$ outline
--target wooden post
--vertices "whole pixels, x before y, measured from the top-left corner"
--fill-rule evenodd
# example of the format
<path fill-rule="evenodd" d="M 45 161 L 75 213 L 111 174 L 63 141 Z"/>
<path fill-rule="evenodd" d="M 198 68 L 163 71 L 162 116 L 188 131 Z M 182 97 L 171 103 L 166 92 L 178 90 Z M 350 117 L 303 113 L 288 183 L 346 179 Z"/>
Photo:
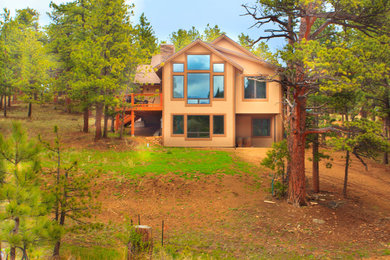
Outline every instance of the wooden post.
<path fill-rule="evenodd" d="M 131 235 L 130 240 L 128 244 L 128 252 L 127 259 L 129 260 L 142 259 L 146 259 L 148 254 L 150 258 L 152 257 L 153 245 L 152 228 L 148 226 L 144 225 L 138 225 L 134 226 L 134 234 Z"/>
<path fill-rule="evenodd" d="M 131 136 L 134 136 L 135 134 L 134 124 L 135 122 L 135 115 L 134 110 L 131 110 Z"/>
<path fill-rule="evenodd" d="M 116 116 L 115 123 L 115 129 L 116 131 L 119 129 L 119 125 L 120 121 L 119 123 L 120 117 L 119 112 Z"/>

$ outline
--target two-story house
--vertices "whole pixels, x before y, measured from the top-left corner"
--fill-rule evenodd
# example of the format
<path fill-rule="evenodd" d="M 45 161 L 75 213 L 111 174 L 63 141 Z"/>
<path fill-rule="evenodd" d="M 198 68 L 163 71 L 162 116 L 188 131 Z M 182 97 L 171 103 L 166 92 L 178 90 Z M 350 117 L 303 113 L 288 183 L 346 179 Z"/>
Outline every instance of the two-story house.
<path fill-rule="evenodd" d="M 185 147 L 225 147 L 246 146 L 269 147 L 273 142 L 282 140 L 282 93 L 281 86 L 277 83 L 266 79 L 276 74 L 276 68 L 258 57 L 223 34 L 211 43 L 206 43 L 199 39 L 175 53 L 172 45 L 162 46 L 161 54 L 153 58 L 152 65 L 140 66 L 135 80 L 142 85 L 142 89 L 146 93 L 145 89 L 160 92 L 161 121 L 162 137 L 164 146 Z M 133 121 L 135 117 L 133 113 Z"/>

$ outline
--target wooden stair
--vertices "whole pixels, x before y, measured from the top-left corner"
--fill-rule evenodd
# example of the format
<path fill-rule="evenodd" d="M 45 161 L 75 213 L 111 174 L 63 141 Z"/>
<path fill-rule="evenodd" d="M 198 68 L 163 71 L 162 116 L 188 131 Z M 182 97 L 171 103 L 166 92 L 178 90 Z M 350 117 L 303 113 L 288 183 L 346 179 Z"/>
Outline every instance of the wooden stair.
<path fill-rule="evenodd" d="M 132 118 L 134 115 L 134 122 L 140 118 L 140 116 L 136 115 L 126 114 L 124 115 L 123 124 L 126 125 L 132 122 Z M 115 129 L 118 130 L 122 124 L 122 120 L 118 119 L 120 118 L 118 116 L 116 121 L 115 119 Z"/>

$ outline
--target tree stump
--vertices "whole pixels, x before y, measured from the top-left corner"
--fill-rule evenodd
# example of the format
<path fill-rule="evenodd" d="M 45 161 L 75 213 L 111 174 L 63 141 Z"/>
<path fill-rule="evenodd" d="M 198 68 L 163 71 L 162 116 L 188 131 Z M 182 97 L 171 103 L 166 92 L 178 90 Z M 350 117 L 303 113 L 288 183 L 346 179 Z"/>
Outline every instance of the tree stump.
<path fill-rule="evenodd" d="M 145 259 L 149 256 L 150 260 L 152 257 L 153 245 L 152 228 L 148 226 L 144 225 L 136 225 L 130 235 L 128 246 L 128 254 L 127 259 L 130 260 L 141 259 Z"/>

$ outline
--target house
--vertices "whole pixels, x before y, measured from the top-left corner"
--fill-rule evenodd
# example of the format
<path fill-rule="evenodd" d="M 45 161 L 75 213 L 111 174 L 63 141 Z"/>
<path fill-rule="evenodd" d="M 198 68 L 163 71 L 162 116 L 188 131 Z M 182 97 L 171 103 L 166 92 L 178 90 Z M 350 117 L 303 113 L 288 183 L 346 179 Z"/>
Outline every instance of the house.
<path fill-rule="evenodd" d="M 143 90 L 139 95 L 157 95 L 158 99 L 138 105 L 134 104 L 129 118 L 136 119 L 136 113 L 140 116 L 149 112 L 151 116 L 150 120 L 156 123 L 161 115 L 161 123 L 162 137 L 164 146 L 183 147 L 226 147 L 245 146 L 268 147 L 273 143 L 282 139 L 282 89 L 278 83 L 268 80 L 269 76 L 276 74 L 276 68 L 258 57 L 223 34 L 210 44 L 198 39 L 176 53 L 172 45 L 162 45 L 160 54 L 154 57 L 150 65 L 139 66 L 135 81 L 141 85 Z M 134 94 L 131 101 L 135 103 Z M 134 124 L 131 132 L 134 133 Z M 158 112 L 153 115 L 151 112 Z"/>

